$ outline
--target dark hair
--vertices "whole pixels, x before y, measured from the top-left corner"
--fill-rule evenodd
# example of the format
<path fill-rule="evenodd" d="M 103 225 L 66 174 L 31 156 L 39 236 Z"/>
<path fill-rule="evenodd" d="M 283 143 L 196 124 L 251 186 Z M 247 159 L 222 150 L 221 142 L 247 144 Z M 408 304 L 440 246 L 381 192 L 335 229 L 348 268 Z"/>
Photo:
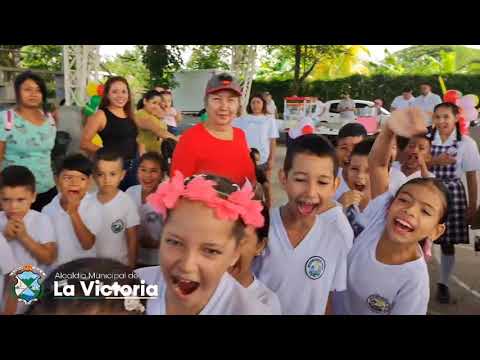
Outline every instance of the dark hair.
<path fill-rule="evenodd" d="M 363 156 L 368 156 L 370 153 L 373 146 L 375 140 L 373 139 L 367 139 L 355 145 L 352 151 L 351 156 L 353 157 L 354 155 Z"/>
<path fill-rule="evenodd" d="M 402 152 L 407 146 L 410 140 L 409 138 L 402 137 L 397 135 L 396 138 L 397 147 L 400 152 Z"/>
<path fill-rule="evenodd" d="M 163 161 L 163 170 L 167 173 L 171 172 L 170 171 L 170 166 L 176 146 L 177 142 L 174 139 L 170 138 L 169 138 L 162 140 L 160 148 Z"/>
<path fill-rule="evenodd" d="M 61 274 L 81 274 L 78 278 L 69 279 L 61 281 L 66 281 L 68 285 L 73 285 L 75 289 L 75 294 L 82 294 L 81 281 L 89 280 L 93 282 L 96 278 L 106 285 L 113 285 L 116 281 L 120 286 L 129 285 L 141 285 L 141 282 L 137 275 L 127 266 L 113 259 L 99 258 L 82 258 L 61 265 L 54 270 L 45 280 L 43 284 L 43 296 L 28 308 L 26 314 L 31 315 L 63 314 L 78 315 L 91 313 L 95 311 L 108 314 L 128 314 L 137 315 L 142 313 L 135 311 L 126 311 L 124 301 L 117 299 L 108 299 L 104 296 L 82 299 L 77 297 L 74 299 L 69 299 L 59 298 L 54 296 L 54 287 L 60 280 Z M 146 307 L 146 300 L 141 300 L 142 305 Z M 95 278 L 92 279 L 90 274 L 95 274 Z"/>
<path fill-rule="evenodd" d="M 430 87 L 431 89 L 432 85 L 428 82 L 422 82 L 418 85 L 420 86 L 425 85 Z"/>
<path fill-rule="evenodd" d="M 294 139 L 288 147 L 283 167 L 286 174 L 289 172 L 293 165 L 293 161 L 296 155 L 301 154 L 312 154 L 321 157 L 326 157 L 331 159 L 333 163 L 333 173 L 334 179 L 337 175 L 338 169 L 338 161 L 336 156 L 335 149 L 329 140 L 322 135 L 312 134 L 307 134 Z"/>
<path fill-rule="evenodd" d="M 359 136 L 366 137 L 367 135 L 367 131 L 363 125 L 359 123 L 348 123 L 342 127 L 339 131 L 337 138 L 336 137 L 337 144 L 340 139 L 348 137 L 355 137 Z"/>
<path fill-rule="evenodd" d="M 136 107 L 138 111 L 139 110 L 144 108 L 144 100 L 147 101 L 149 101 L 155 97 L 160 97 L 161 95 L 161 93 L 155 90 L 151 90 L 147 92 L 146 92 L 138 102 Z"/>
<path fill-rule="evenodd" d="M 18 105 L 21 101 L 20 90 L 22 84 L 27 80 L 31 80 L 35 82 L 38 86 L 42 95 L 42 109 L 44 113 L 47 113 L 47 89 L 46 84 L 43 78 L 36 74 L 31 71 L 25 71 L 17 76 L 15 79 L 14 86 L 16 101 Z"/>
<path fill-rule="evenodd" d="M 7 187 L 25 187 L 33 193 L 35 193 L 36 189 L 35 178 L 33 174 L 27 167 L 15 165 L 11 165 L 3 169 L 3 170 L 0 174 L 0 189 Z"/>
<path fill-rule="evenodd" d="M 261 213 L 264 219 L 264 224 L 261 228 L 256 228 L 257 242 L 261 242 L 264 238 L 268 238 L 270 223 L 269 210 L 266 206 L 264 202 L 262 202 L 263 209 L 262 209 Z"/>
<path fill-rule="evenodd" d="M 120 153 L 116 151 L 110 150 L 103 147 L 98 150 L 95 154 L 93 164 L 94 162 L 94 169 L 96 169 L 100 160 L 112 162 L 116 161 L 120 161 L 122 165 L 122 169 L 124 164 L 124 160 Z"/>
<path fill-rule="evenodd" d="M 460 108 L 456 105 L 452 103 L 446 102 L 444 102 L 439 104 L 434 107 L 434 113 L 440 108 L 446 108 L 451 110 L 452 114 L 456 117 L 460 112 Z M 457 132 L 456 137 L 456 141 L 461 141 L 462 139 L 462 135 L 460 129 L 460 124 L 458 120 L 455 124 L 456 130 Z M 432 142 L 435 138 L 436 133 L 437 129 L 435 126 L 432 130 L 431 137 L 430 137 Z"/>
<path fill-rule="evenodd" d="M 443 224 L 447 220 L 448 214 L 449 209 L 451 205 L 451 197 L 449 191 L 445 185 L 442 181 L 436 178 L 414 178 L 403 184 L 396 192 L 395 199 L 403 189 L 408 185 L 415 185 L 432 186 L 436 188 L 443 196 L 445 201 L 445 208 L 443 213 L 440 219 L 439 224 Z"/>
<path fill-rule="evenodd" d="M 91 160 L 82 154 L 78 153 L 74 154 L 68 156 L 62 161 L 57 170 L 57 176 L 63 171 L 77 171 L 87 176 L 91 176 L 93 168 L 93 164 Z"/>
<path fill-rule="evenodd" d="M 260 155 L 260 153 L 258 149 L 256 148 L 251 148 L 250 151 L 250 157 L 254 162 L 254 164 L 256 164 L 255 155 Z"/>
<path fill-rule="evenodd" d="M 145 152 L 140 158 L 138 163 L 138 167 L 145 161 L 150 161 L 154 162 L 158 164 L 162 172 L 162 174 L 161 178 L 163 178 L 166 171 L 165 170 L 164 165 L 165 167 L 165 162 L 163 158 L 159 153 L 155 152 Z"/>
<path fill-rule="evenodd" d="M 133 119 L 132 102 L 132 94 L 129 85 L 127 81 L 124 77 L 118 76 L 112 76 L 114 77 L 109 77 L 104 86 L 104 96 L 103 96 L 100 104 L 99 109 L 104 110 L 110 106 L 110 101 L 108 97 L 109 92 L 112 86 L 116 82 L 121 82 L 125 84 L 127 88 L 128 96 L 128 100 L 123 109 L 125 112 L 128 118 Z"/>
<path fill-rule="evenodd" d="M 267 104 L 264 98 L 259 94 L 254 94 L 250 99 L 247 106 L 247 110 L 246 108 L 248 114 L 252 114 L 253 112 L 251 108 L 251 101 L 255 98 L 257 98 L 261 100 L 262 102 L 262 113 L 265 114 L 267 113 Z"/>
<path fill-rule="evenodd" d="M 408 87 L 407 87 L 403 89 L 402 92 L 403 93 L 408 92 L 412 92 L 413 91 L 412 88 Z"/>
<path fill-rule="evenodd" d="M 240 189 L 238 185 L 223 177 L 211 174 L 202 175 L 205 179 L 214 181 L 217 184 L 213 186 L 221 198 L 225 199 L 232 193 Z M 232 234 L 238 247 L 240 241 L 244 238 L 245 234 L 245 228 L 246 226 L 242 219 L 237 219 L 234 223 L 232 230 Z M 185 179 L 185 185 L 195 178 L 195 175 Z M 166 218 L 165 225 L 168 221 L 169 217 Z"/>

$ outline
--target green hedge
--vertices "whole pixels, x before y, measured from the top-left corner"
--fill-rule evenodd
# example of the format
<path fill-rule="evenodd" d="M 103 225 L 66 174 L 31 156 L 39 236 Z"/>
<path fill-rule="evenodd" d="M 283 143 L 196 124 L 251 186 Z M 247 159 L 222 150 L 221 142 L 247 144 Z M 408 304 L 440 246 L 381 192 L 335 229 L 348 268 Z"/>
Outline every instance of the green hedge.
<path fill-rule="evenodd" d="M 408 87 L 413 88 L 415 97 L 419 94 L 418 89 L 420 83 L 425 81 L 432 84 L 432 89 L 434 93 L 441 94 L 440 85 L 438 79 L 438 75 L 432 76 L 415 76 L 411 75 L 403 76 L 384 76 L 380 75 L 368 77 L 357 75 L 351 77 L 335 80 L 306 82 L 304 89 L 297 95 L 302 96 L 317 96 L 323 101 L 338 99 L 342 91 L 349 88 L 349 91 L 352 98 L 366 100 L 372 100 L 376 98 L 382 98 L 385 103 L 385 107 L 389 109 L 391 103 L 396 96 L 401 95 L 403 88 Z M 290 91 L 292 84 L 292 80 L 284 80 L 280 81 L 275 80 L 271 81 L 254 81 L 252 85 L 252 94 L 269 90 L 277 105 L 279 112 L 283 112 L 283 97 L 293 95 Z M 480 75 L 457 75 L 443 76 L 447 89 L 456 89 L 460 91 L 464 94 L 475 94 L 480 95 Z"/>

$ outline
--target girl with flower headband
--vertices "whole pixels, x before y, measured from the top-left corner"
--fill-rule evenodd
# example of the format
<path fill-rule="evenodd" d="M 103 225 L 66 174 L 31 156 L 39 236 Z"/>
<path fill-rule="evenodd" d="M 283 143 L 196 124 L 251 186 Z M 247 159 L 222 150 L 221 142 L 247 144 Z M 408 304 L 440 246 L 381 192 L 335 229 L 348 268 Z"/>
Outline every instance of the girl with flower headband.
<path fill-rule="evenodd" d="M 173 177 L 159 186 L 156 192 L 146 199 L 150 204 L 164 219 L 164 227 L 160 242 L 160 266 L 137 269 L 137 274 L 148 284 L 157 284 L 159 288 L 159 298 L 147 302 L 147 314 L 190 315 L 201 314 L 220 315 L 271 314 L 271 310 L 228 274 L 227 270 L 236 264 L 240 256 L 240 250 L 247 228 L 261 228 L 264 223 L 261 203 L 253 198 L 252 186 L 248 182 L 241 188 L 224 178 L 211 175 L 197 175 L 186 178 L 177 170 Z"/>

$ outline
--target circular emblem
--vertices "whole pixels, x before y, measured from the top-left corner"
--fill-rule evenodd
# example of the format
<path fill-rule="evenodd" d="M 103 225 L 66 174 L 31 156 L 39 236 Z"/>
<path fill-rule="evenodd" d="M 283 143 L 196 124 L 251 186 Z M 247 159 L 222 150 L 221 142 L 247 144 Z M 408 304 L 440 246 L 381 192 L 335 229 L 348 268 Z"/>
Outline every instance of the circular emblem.
<path fill-rule="evenodd" d="M 391 306 L 387 299 L 377 294 L 373 294 L 375 295 L 370 295 L 367 299 L 367 303 L 370 309 L 374 312 L 380 314 L 389 314 L 391 310 Z"/>
<path fill-rule="evenodd" d="M 119 233 L 124 230 L 125 226 L 124 222 L 120 219 L 114 221 L 111 226 L 111 230 L 116 234 Z"/>
<path fill-rule="evenodd" d="M 308 259 L 305 265 L 305 272 L 306 274 L 310 279 L 315 280 L 319 279 L 323 274 L 325 270 L 326 266 L 326 264 L 325 260 L 321 257 L 317 256 L 313 256 Z"/>
<path fill-rule="evenodd" d="M 12 291 L 19 301 L 23 302 L 28 305 L 38 300 L 43 295 L 43 281 L 47 275 L 42 270 L 31 265 L 25 265 L 12 271 L 9 275 L 14 278 L 12 286 Z"/>

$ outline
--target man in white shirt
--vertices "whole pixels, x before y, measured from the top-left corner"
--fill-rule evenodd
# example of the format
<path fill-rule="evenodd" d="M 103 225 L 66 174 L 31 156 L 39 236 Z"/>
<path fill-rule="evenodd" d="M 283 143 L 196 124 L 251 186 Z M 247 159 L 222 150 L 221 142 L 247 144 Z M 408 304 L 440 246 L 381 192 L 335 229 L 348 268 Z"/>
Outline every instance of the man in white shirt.
<path fill-rule="evenodd" d="M 278 113 L 277 108 L 270 93 L 265 91 L 263 95 L 267 105 L 267 116 L 276 119 L 278 119 Z"/>
<path fill-rule="evenodd" d="M 405 88 L 403 91 L 401 96 L 396 96 L 391 105 L 390 110 L 393 111 L 399 109 L 407 108 L 411 106 L 415 98 L 412 93 L 413 92 L 411 88 Z"/>
<path fill-rule="evenodd" d="M 319 120 L 324 114 L 326 110 L 326 104 L 321 101 L 318 97 L 312 97 L 312 104 L 315 106 L 312 116 L 315 120 Z"/>
<path fill-rule="evenodd" d="M 431 85 L 427 83 L 421 83 L 420 88 L 421 95 L 417 96 L 412 103 L 411 107 L 418 107 L 426 113 L 428 117 L 427 122 L 429 126 L 431 125 L 433 112 L 436 105 L 437 105 L 443 102 L 439 95 L 435 94 L 431 92 Z"/>
<path fill-rule="evenodd" d="M 337 108 L 340 114 L 340 117 L 344 119 L 349 119 L 353 120 L 355 118 L 355 114 L 354 112 L 355 108 L 355 104 L 353 100 L 351 99 L 349 94 L 342 94 L 342 99 L 339 103 Z"/>

